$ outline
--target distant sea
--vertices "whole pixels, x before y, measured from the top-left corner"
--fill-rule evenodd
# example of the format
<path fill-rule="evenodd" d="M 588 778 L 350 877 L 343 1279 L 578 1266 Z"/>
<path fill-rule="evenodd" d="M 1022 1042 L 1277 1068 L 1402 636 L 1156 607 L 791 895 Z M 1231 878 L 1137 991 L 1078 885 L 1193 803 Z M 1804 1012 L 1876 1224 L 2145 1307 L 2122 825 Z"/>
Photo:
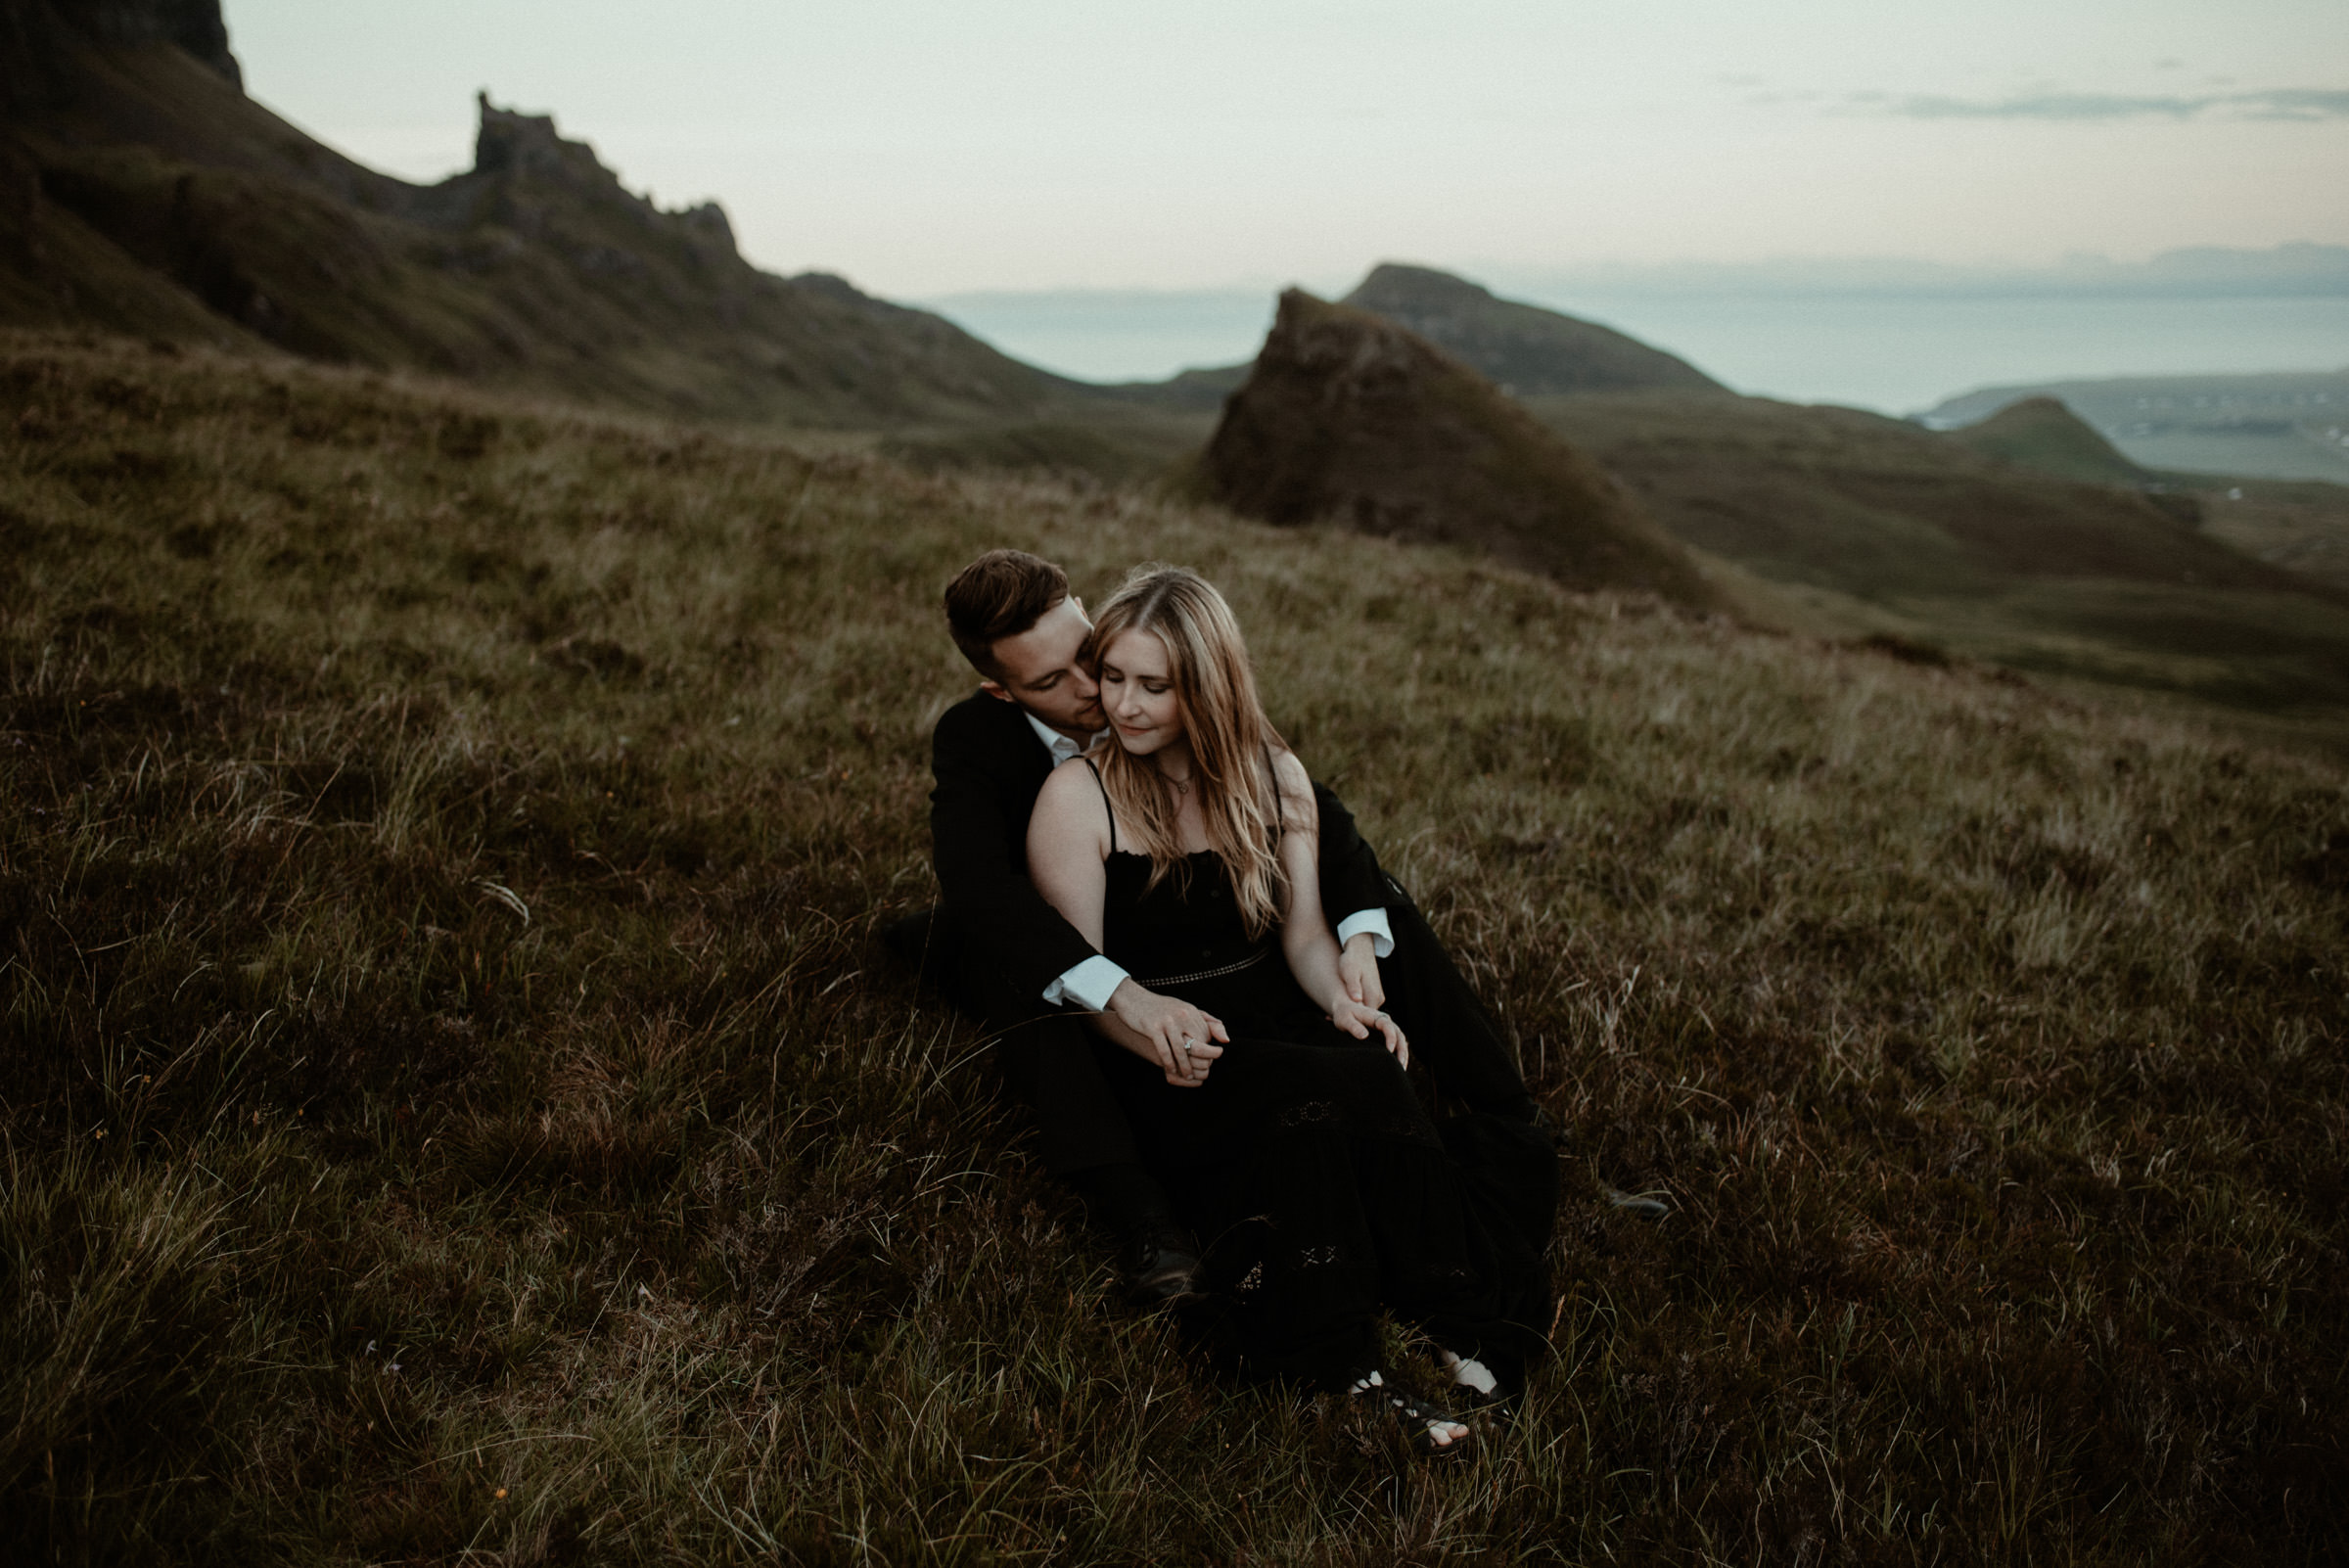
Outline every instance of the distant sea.
<path fill-rule="evenodd" d="M 1740 392 L 1796 401 L 1837 403 L 1905 416 L 1984 386 L 2136 375 L 2179 375 L 2349 368 L 2349 297 L 2253 298 L 2011 298 L 1723 295 L 1563 293 L 1493 279 L 1499 294 L 1603 323 L 1680 355 Z M 1275 289 L 1183 292 L 1097 291 L 964 294 L 922 301 L 1015 357 L 1079 379 L 1101 382 L 1160 380 L 1183 368 L 1233 363 L 1252 357 L 1271 318 Z"/>

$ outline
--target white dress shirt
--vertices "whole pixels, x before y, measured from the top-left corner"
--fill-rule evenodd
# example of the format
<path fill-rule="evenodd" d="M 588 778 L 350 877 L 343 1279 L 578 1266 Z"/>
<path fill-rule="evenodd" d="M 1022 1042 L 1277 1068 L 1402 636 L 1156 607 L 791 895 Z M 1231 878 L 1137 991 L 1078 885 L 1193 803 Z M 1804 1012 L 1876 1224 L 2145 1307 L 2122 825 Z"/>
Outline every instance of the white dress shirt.
<path fill-rule="evenodd" d="M 1118 986 L 1129 977 L 1128 972 L 1102 954 L 1094 954 L 1056 978 L 1043 990 L 1043 999 L 1052 1006 L 1071 1001 L 1090 1011 L 1105 1011 Z M 1336 927 L 1336 937 L 1342 947 L 1355 935 L 1366 932 L 1372 936 L 1374 955 L 1383 959 L 1393 951 L 1392 928 L 1383 906 L 1357 911 Z M 1056 766 L 1080 755 L 1087 748 L 1039 720 L 1023 708 L 1022 714 L 1051 756 Z M 1106 727 L 1090 738 L 1096 741 L 1108 733 Z"/>

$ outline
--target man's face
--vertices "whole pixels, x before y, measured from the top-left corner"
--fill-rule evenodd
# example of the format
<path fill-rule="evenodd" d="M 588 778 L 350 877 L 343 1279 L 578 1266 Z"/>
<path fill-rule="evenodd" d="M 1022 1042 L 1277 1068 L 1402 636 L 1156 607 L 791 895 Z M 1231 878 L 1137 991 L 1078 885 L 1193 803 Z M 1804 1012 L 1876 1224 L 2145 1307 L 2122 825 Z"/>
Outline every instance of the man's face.
<path fill-rule="evenodd" d="M 1080 600 L 1072 595 L 1047 610 L 1028 631 L 996 641 L 991 650 L 1002 678 L 981 682 L 990 695 L 1013 702 L 1055 730 L 1079 741 L 1087 740 L 1105 725 L 1096 682 L 1078 661 L 1091 630 Z"/>

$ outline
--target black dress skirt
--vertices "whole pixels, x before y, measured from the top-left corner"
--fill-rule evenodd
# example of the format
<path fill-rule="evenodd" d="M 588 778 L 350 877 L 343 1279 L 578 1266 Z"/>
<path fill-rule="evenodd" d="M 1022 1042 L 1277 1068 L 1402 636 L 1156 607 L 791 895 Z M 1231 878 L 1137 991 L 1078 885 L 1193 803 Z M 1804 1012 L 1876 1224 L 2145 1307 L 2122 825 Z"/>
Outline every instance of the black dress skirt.
<path fill-rule="evenodd" d="M 1294 982 L 1274 933 L 1249 940 L 1223 865 L 1212 853 L 1191 856 L 1152 888 L 1148 857 L 1115 850 L 1108 858 L 1104 951 L 1145 987 L 1191 1002 L 1222 1021 L 1232 1038 L 1199 1088 L 1170 1086 L 1157 1067 L 1103 1040 L 1096 1050 L 1149 1166 L 1206 1248 L 1207 1284 L 1247 1372 L 1331 1387 L 1377 1363 L 1376 1317 L 1383 1308 L 1442 1344 L 1515 1378 L 1546 1338 L 1549 1285 L 1543 1258 L 1556 1209 L 1555 1151 L 1537 1128 L 1474 1115 L 1433 1124 L 1405 1072 L 1377 1036 L 1360 1041 L 1336 1029 Z"/>

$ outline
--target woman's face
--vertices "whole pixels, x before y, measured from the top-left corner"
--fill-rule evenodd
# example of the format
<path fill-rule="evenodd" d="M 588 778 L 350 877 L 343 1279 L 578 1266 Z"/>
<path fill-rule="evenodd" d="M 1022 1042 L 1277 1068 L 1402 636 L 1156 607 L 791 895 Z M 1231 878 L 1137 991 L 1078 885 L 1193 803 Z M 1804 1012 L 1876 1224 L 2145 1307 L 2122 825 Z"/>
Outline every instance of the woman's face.
<path fill-rule="evenodd" d="M 1122 747 L 1130 754 L 1148 757 L 1184 738 L 1185 730 L 1179 699 L 1174 689 L 1170 655 L 1156 633 L 1133 628 L 1118 635 L 1100 654 L 1098 678 L 1101 704 Z"/>

